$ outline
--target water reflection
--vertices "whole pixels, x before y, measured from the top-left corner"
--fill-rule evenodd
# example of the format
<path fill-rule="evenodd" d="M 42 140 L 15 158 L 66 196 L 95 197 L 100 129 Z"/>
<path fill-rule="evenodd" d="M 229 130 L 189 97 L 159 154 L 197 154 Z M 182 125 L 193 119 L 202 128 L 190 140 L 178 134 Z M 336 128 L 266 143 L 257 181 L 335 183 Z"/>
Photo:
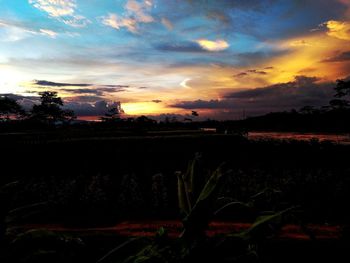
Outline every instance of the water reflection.
<path fill-rule="evenodd" d="M 329 141 L 341 144 L 350 144 L 350 134 L 336 134 L 308 133 L 286 132 L 249 132 L 248 137 L 250 139 L 276 139 L 283 140 L 287 139 L 300 140 L 311 140 L 316 139 L 320 141 Z"/>

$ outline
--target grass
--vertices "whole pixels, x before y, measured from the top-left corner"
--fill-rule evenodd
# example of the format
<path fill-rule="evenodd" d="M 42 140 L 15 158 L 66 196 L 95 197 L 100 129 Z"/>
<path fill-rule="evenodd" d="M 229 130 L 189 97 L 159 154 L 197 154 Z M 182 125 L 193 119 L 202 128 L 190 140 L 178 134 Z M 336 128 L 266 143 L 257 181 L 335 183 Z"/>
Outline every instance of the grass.
<path fill-rule="evenodd" d="M 345 145 L 335 145 L 331 143 L 263 140 L 259 141 L 250 141 L 240 136 L 226 135 L 207 135 L 203 134 L 112 137 L 96 138 L 79 138 L 69 139 L 61 137 L 42 138 L 26 134 L 21 140 L 1 138 L 3 167 L 0 180 L 2 186 L 14 181 L 2 194 L 2 217 L 10 211 L 14 221 L 18 223 L 60 223 L 69 226 L 88 227 L 114 224 L 129 219 L 149 220 L 156 219 L 184 219 L 184 225 L 192 235 L 201 236 L 214 213 L 221 220 L 229 220 L 241 222 L 249 222 L 261 215 L 258 226 L 274 221 L 273 226 L 277 229 L 289 207 L 295 206 L 302 207 L 296 211 L 299 222 L 311 222 L 323 224 L 346 224 L 350 218 L 348 207 L 350 183 L 348 160 L 350 147 Z M 91 259 L 103 255 L 116 244 L 121 244 L 126 238 L 90 236 L 86 239 L 88 243 L 83 253 L 91 254 L 91 247 L 96 246 L 97 251 Z M 262 236 L 270 235 L 266 228 L 254 227 L 239 237 L 232 235 L 228 243 L 224 242 L 223 247 L 235 244 L 246 252 L 247 244 L 236 240 L 245 236 L 249 240 L 255 240 Z M 212 194 L 203 194 L 200 199 L 201 191 L 209 178 L 221 181 L 222 187 L 214 187 L 216 204 L 212 209 L 201 209 L 211 207 L 205 202 L 199 204 Z M 33 209 L 22 218 L 17 207 L 29 208 L 34 204 L 39 204 L 40 209 L 34 213 Z M 215 169 L 224 161 L 231 172 L 224 176 Z M 158 237 L 170 246 L 174 245 L 166 236 L 166 231 L 161 230 Z M 153 239 L 140 243 L 137 247 L 141 249 L 154 243 Z M 197 152 L 201 152 L 202 158 L 197 158 L 189 164 L 187 163 Z M 159 247 L 155 247 L 141 253 L 156 253 Z M 209 249 L 211 256 L 222 251 Z M 212 247 L 217 240 L 213 243 L 204 242 L 204 246 Z M 248 246 L 253 257 L 255 245 Z M 103 244 L 98 242 L 92 243 L 88 240 L 104 240 Z M 178 202 L 183 213 L 179 216 Z M 280 246 L 271 241 L 274 248 Z M 205 247 L 201 247 L 199 251 L 206 251 Z M 174 249 L 182 249 L 182 244 Z M 44 258 L 50 254 L 42 253 Z M 267 211 L 263 216 L 260 211 Z M 180 187 L 176 189 L 177 182 Z"/>

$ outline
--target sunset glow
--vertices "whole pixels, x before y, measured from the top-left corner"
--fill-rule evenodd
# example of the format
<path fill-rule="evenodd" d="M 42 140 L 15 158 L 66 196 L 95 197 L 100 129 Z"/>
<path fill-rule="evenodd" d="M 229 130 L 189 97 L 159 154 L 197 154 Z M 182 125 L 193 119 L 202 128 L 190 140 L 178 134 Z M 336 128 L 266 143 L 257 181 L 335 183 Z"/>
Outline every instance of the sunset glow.
<path fill-rule="evenodd" d="M 284 83 L 301 84 L 293 81 L 299 76 L 304 77 L 316 87 L 328 83 L 330 90 L 337 79 L 350 77 L 350 2 L 345 0 L 306 1 L 302 4 L 298 1 L 252 1 L 126 0 L 87 1 L 77 0 L 54 1 L 50 0 L 0 0 L 0 93 L 19 95 L 29 105 L 41 90 L 57 91 L 64 99 L 66 107 L 74 109 L 80 116 L 97 115 L 103 110 L 95 111 L 102 101 L 108 104 L 120 101 L 127 115 L 187 114 L 192 110 L 198 110 L 202 118 L 214 116 L 220 119 L 235 119 L 245 109 L 248 115 L 262 114 L 271 111 L 269 105 L 258 105 L 231 94 L 258 88 L 266 89 L 273 85 Z M 303 105 L 295 103 L 275 110 L 284 110 L 288 107 L 298 108 Z M 302 101 L 306 96 L 302 91 L 295 100 Z M 318 98 L 311 98 L 317 107 L 321 102 Z M 282 99 L 277 95 L 271 100 L 278 102 Z"/>

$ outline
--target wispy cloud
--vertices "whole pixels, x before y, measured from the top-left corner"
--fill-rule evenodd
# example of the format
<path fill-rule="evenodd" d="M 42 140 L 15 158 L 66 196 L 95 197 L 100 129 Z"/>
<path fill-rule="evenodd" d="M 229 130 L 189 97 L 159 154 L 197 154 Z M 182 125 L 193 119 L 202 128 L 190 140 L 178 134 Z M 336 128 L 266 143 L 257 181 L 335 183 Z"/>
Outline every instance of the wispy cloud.
<path fill-rule="evenodd" d="M 161 19 L 162 24 L 169 30 L 173 30 L 174 26 L 171 21 L 164 17 Z"/>
<path fill-rule="evenodd" d="M 104 85 L 85 83 L 69 83 L 55 82 L 44 80 L 34 80 L 32 84 L 35 86 L 52 87 L 98 87 L 102 90 L 108 91 L 106 90 L 112 90 L 111 88 L 119 89 L 124 88 L 129 88 L 129 86 L 127 85 L 114 85 L 112 84 L 108 85 Z"/>
<path fill-rule="evenodd" d="M 90 21 L 82 15 L 76 14 L 77 5 L 75 0 L 28 0 L 31 5 L 36 8 L 47 13 L 50 17 L 58 20 L 68 25 L 75 27 L 85 27 Z"/>
<path fill-rule="evenodd" d="M 150 0 L 141 1 L 132 0 L 128 0 L 124 8 L 125 10 L 125 14 L 121 16 L 113 13 L 111 13 L 106 16 L 102 17 L 102 23 L 107 26 L 111 27 L 118 30 L 124 28 L 125 28 L 130 32 L 134 33 L 134 34 L 139 32 L 139 24 L 146 23 L 150 23 L 156 20 L 150 15 L 149 11 L 153 6 L 153 2 Z"/>
<path fill-rule="evenodd" d="M 62 87 L 70 86 L 73 87 L 82 87 L 91 86 L 91 84 L 87 84 L 83 83 L 84 84 L 78 83 L 79 84 L 71 83 L 67 83 L 53 82 L 45 80 L 34 80 L 33 83 L 34 85 L 41 86 Z"/>
<path fill-rule="evenodd" d="M 40 29 L 39 31 L 44 35 L 46 35 L 53 38 L 57 38 L 55 37 L 59 34 L 56 32 L 51 30 L 45 29 Z"/>
<path fill-rule="evenodd" d="M 234 75 L 233 77 L 236 78 L 240 78 L 245 77 L 252 74 L 261 75 L 266 75 L 269 73 L 266 71 L 274 69 L 272 68 L 274 67 L 265 67 L 264 70 L 256 69 L 249 69 L 245 71 L 240 72 Z"/>
<path fill-rule="evenodd" d="M 43 28 L 39 29 L 32 28 L 19 22 L 7 21 L 0 20 L 0 28 L 4 28 L 8 30 L 7 35 L 5 40 L 10 41 L 17 41 L 25 38 L 32 35 L 43 35 L 48 36 L 55 39 L 58 34 L 59 33 L 52 30 Z"/>
<path fill-rule="evenodd" d="M 113 28 L 118 30 L 124 27 L 129 31 L 133 33 L 137 33 L 138 31 L 137 26 L 137 22 L 136 20 L 132 18 L 126 18 L 117 16 L 119 15 L 113 14 L 112 13 L 107 16 L 103 17 L 102 22 L 105 25 Z"/>

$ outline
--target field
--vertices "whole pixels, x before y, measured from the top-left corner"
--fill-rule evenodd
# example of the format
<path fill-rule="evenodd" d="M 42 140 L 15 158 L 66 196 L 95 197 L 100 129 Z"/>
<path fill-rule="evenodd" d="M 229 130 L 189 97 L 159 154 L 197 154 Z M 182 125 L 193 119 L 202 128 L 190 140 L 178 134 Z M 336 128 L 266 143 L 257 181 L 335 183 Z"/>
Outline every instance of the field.
<path fill-rule="evenodd" d="M 285 140 L 251 140 L 239 135 L 214 134 L 202 132 L 178 132 L 174 131 L 137 134 L 104 133 L 96 135 L 53 131 L 42 134 L 34 133 L 24 133 L 1 136 L 1 183 L 2 187 L 1 212 L 6 232 L 3 242 L 5 250 L 2 254 L 4 259 L 13 262 L 45 262 L 51 254 L 65 258 L 65 262 L 78 262 L 77 257 L 84 258 L 86 262 L 95 262 L 110 250 L 134 236 L 150 236 L 163 226 L 169 230 L 168 238 L 173 239 L 181 233 L 181 221 L 183 215 L 179 209 L 177 171 L 188 171 L 190 161 L 196 160 L 194 173 L 197 177 L 196 187 L 200 188 L 221 163 L 225 175 L 217 197 L 220 204 L 224 199 L 243 204 L 223 211 L 212 219 L 220 226 L 207 235 L 210 241 L 216 240 L 216 236 L 241 231 L 233 226 L 238 224 L 249 228 L 256 218 L 262 215 L 272 215 L 292 208 L 279 224 L 283 231 L 274 233 L 259 233 L 258 238 L 266 240 L 257 250 L 261 262 L 291 262 L 299 257 L 337 259 L 346 254 L 349 242 L 349 232 L 350 169 L 348 161 L 350 147 L 329 142 Z M 67 240 L 65 248 L 55 245 L 55 249 L 41 248 L 46 239 L 56 243 L 55 238 Z M 133 225 L 126 222 L 133 222 L 139 226 L 135 231 L 119 232 L 115 229 L 121 226 L 132 229 Z M 236 246 L 236 240 L 230 240 L 226 246 Z M 248 262 L 254 262 L 255 258 L 247 257 Z M 229 250 L 221 253 L 227 256 Z"/>

